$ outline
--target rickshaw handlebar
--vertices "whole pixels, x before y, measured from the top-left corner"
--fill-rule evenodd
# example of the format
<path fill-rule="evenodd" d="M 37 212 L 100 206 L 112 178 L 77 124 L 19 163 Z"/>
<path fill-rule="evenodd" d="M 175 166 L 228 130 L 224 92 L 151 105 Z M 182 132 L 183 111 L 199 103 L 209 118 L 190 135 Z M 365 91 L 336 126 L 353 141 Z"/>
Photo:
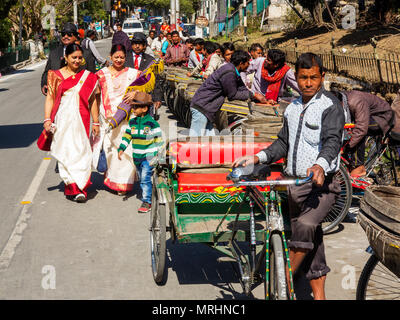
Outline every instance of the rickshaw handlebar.
<path fill-rule="evenodd" d="M 283 185 L 287 186 L 288 185 L 294 185 L 299 186 L 304 184 L 310 182 L 313 176 L 312 172 L 308 177 L 304 178 L 277 180 L 252 181 L 239 181 L 234 183 L 234 186 L 238 187 L 241 186 L 268 186 Z"/>

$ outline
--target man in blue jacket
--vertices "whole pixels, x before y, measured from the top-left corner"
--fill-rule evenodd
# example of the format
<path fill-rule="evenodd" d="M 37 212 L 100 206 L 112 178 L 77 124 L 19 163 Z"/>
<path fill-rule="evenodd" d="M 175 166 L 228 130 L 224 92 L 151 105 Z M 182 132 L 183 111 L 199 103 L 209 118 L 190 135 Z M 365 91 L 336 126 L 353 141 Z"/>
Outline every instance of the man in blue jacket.
<path fill-rule="evenodd" d="M 191 108 L 192 118 L 190 130 L 190 136 L 214 135 L 213 126 L 216 120 L 216 115 L 222 106 L 226 97 L 230 100 L 241 100 L 245 101 L 249 99 L 255 99 L 266 104 L 266 98 L 259 93 L 253 93 L 247 89 L 240 77 L 240 72 L 244 72 L 248 68 L 250 57 L 248 53 L 239 49 L 233 53 L 230 63 L 225 64 L 209 76 L 199 89 L 196 92 L 192 100 L 190 108 Z"/>

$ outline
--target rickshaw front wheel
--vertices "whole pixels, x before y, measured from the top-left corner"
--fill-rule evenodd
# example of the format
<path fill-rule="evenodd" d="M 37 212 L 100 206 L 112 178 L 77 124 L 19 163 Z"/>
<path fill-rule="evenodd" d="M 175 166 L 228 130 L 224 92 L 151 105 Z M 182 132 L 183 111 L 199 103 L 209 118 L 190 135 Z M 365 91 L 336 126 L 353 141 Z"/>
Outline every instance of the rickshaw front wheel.
<path fill-rule="evenodd" d="M 166 249 L 166 208 L 165 204 L 160 204 L 159 201 L 157 191 L 153 180 L 152 197 L 152 203 L 150 219 L 150 232 L 151 254 L 152 271 L 154 280 L 159 286 L 165 284 L 164 273 L 165 273 Z"/>

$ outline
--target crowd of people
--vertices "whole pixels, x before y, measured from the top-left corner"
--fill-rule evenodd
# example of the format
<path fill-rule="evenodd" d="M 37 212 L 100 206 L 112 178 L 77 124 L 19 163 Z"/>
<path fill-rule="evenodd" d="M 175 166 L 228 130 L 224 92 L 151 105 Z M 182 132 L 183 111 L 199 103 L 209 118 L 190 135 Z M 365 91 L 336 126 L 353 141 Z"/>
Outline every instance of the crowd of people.
<path fill-rule="evenodd" d="M 325 299 L 324 284 L 329 269 L 325 260 L 321 223 L 340 192 L 340 187 L 334 176 L 339 167 L 345 122 L 355 122 L 356 128 L 347 148 L 353 155 L 354 175 L 363 175 L 363 157 L 366 136 L 387 133 L 393 122 L 393 113 L 388 103 L 373 95 L 359 91 L 328 91 L 324 89 L 324 69 L 321 59 L 316 54 L 308 53 L 300 55 L 293 71 L 286 63 L 285 53 L 277 49 L 264 50 L 261 44 L 253 44 L 248 50 L 239 50 L 230 42 L 220 44 L 202 39 L 183 39 L 178 30 L 171 30 L 164 24 L 150 32 L 148 38 L 142 33 L 135 33 L 131 41 L 122 31 L 117 29 L 113 37 L 110 55 L 111 63 L 96 72 L 90 62 L 94 59 L 101 59 L 94 52 L 91 38 L 78 45 L 78 34 L 75 25 L 66 24 L 62 32 L 61 45 L 51 52 L 42 79 L 42 92 L 46 95 L 43 136 L 51 142 L 51 154 L 57 160 L 59 173 L 65 184 L 65 196 L 80 203 L 86 201 L 92 168 L 105 160 L 104 184 L 121 196 L 131 191 L 135 182 L 139 181 L 142 192 L 140 214 L 151 210 L 152 170 L 151 161 L 162 144 L 161 129 L 153 114 L 162 104 L 162 93 L 158 78 L 152 95 L 137 91 L 125 93 L 128 86 L 157 59 L 163 59 L 167 66 L 190 68 L 187 76 L 205 79 L 193 97 L 190 107 L 192 116 L 190 135 L 195 136 L 215 135 L 215 127 L 228 125 L 221 109 L 225 100 L 252 100 L 275 106 L 290 89 L 295 94 L 284 113 L 283 127 L 274 143 L 268 148 L 254 155 L 235 159 L 234 166 L 262 163 L 270 164 L 282 158 L 287 158 L 285 173 L 289 176 L 307 177 L 312 173 L 312 183 L 289 188 L 288 193 L 291 216 L 290 262 L 294 273 L 306 259 L 304 268 L 316 299 Z M 133 111 L 117 127 L 110 130 L 110 122 L 116 114 L 121 101 L 131 105 Z"/>

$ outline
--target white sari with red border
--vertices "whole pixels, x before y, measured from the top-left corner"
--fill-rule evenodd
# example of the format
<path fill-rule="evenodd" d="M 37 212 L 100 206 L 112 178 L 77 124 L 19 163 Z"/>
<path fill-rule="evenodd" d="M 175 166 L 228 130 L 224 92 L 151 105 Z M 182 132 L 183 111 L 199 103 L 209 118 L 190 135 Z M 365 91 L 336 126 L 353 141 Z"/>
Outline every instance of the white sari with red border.
<path fill-rule="evenodd" d="M 86 70 L 83 70 L 74 77 L 64 78 L 58 90 L 60 95 L 58 110 L 54 122 L 56 127 L 51 148 L 51 154 L 58 162 L 59 174 L 65 184 L 65 195 L 75 195 L 79 193 L 83 193 L 87 195 L 86 191 L 90 184 L 92 157 L 92 151 L 89 138 L 90 124 L 90 112 L 88 102 L 97 86 L 97 79 L 95 75 Z M 57 73 L 62 76 L 60 72 Z"/>
<path fill-rule="evenodd" d="M 133 162 L 131 144 L 127 149 L 122 156 L 122 160 L 118 160 L 118 148 L 122 140 L 122 137 L 128 125 L 128 120 L 123 120 L 121 124 L 116 128 L 107 133 L 104 132 L 108 127 L 108 123 L 107 119 L 111 119 L 117 111 L 117 107 L 121 103 L 127 87 L 140 75 L 140 71 L 130 68 L 125 68 L 114 75 L 113 76 L 108 68 L 102 68 L 97 74 L 101 90 L 100 120 L 101 128 L 100 138 L 96 140 L 93 146 L 93 162 L 94 166 L 98 163 L 99 153 L 103 147 L 107 161 L 107 169 L 104 179 L 104 184 L 112 190 L 120 192 L 127 192 L 132 191 L 136 176 L 136 168 Z"/>

